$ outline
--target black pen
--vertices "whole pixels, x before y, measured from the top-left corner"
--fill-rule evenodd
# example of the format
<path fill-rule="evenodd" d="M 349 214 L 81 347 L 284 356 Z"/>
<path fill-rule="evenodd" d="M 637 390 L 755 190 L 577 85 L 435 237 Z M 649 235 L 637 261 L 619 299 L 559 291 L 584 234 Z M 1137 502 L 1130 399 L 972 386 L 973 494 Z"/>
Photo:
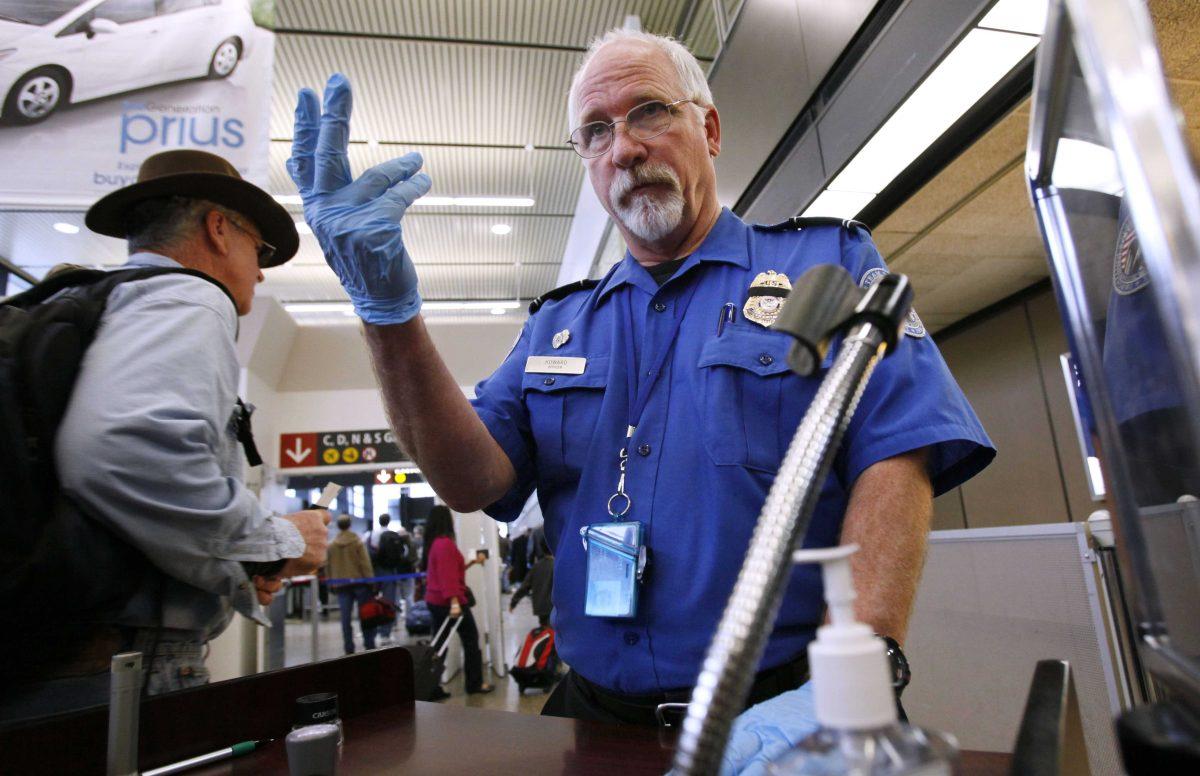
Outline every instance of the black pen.
<path fill-rule="evenodd" d="M 721 310 L 717 328 L 717 336 L 720 336 L 726 323 L 732 323 L 736 315 L 736 305 L 731 302 L 724 304 Z"/>
<path fill-rule="evenodd" d="M 229 747 L 154 769 L 142 772 L 141 776 L 167 776 L 178 773 L 197 767 L 247 754 L 275 739 L 265 739 L 240 742 Z"/>

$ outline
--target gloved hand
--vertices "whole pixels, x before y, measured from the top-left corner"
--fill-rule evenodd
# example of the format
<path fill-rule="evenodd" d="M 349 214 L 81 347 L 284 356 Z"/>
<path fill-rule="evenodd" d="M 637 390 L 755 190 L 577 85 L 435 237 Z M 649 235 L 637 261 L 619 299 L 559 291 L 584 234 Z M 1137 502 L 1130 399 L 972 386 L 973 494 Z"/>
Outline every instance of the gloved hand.
<path fill-rule="evenodd" d="M 812 684 L 810 680 L 799 688 L 782 694 L 749 708 L 735 719 L 722 761 L 721 776 L 759 776 L 766 773 L 766 766 L 817 729 Z"/>
<path fill-rule="evenodd" d="M 405 322 L 418 314 L 421 304 L 414 265 L 403 244 L 400 219 L 414 201 L 429 191 L 432 182 L 426 174 L 418 172 L 424 162 L 418 153 L 410 153 L 368 169 L 356 180 L 352 180 L 347 152 L 352 97 L 349 81 L 341 74 L 333 74 L 325 87 L 323 111 L 313 90 L 300 90 L 296 111 L 293 152 L 286 166 L 303 200 L 305 218 L 319 242 L 327 260 L 348 293 L 358 315 L 368 324 L 392 324 Z"/>

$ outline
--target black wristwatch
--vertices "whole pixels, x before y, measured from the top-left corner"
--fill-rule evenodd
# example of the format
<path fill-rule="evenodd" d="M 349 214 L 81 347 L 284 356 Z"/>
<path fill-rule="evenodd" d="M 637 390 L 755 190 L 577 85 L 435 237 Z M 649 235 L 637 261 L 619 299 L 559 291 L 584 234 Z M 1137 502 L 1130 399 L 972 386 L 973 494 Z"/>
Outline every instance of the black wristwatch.
<path fill-rule="evenodd" d="M 880 636 L 887 646 L 886 652 L 890 665 L 894 692 L 899 697 L 911 679 L 911 670 L 908 662 L 898 642 L 893 638 L 886 636 Z"/>

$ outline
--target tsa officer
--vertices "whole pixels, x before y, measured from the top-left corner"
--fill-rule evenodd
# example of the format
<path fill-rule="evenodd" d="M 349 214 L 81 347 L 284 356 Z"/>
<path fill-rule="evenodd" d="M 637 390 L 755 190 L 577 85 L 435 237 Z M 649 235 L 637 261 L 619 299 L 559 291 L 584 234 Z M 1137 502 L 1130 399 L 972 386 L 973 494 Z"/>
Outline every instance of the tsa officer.
<path fill-rule="evenodd" d="M 512 521 L 536 488 L 555 561 L 554 618 L 561 654 L 573 670 L 547 702 L 547 713 L 653 725 L 658 703 L 687 700 L 741 564 L 755 521 L 786 447 L 820 381 L 792 375 L 784 364 L 789 338 L 766 328 L 786 299 L 790 281 L 817 263 L 839 263 L 866 285 L 886 271 L 865 229 L 853 224 L 793 222 L 769 228 L 752 228 L 718 205 L 713 161 L 721 149 L 720 120 L 699 65 L 686 49 L 665 37 L 616 30 L 592 45 L 570 91 L 571 143 L 582 158 L 591 184 L 630 248 L 628 255 L 601 281 L 576 284 L 540 299 L 512 351 L 469 404 L 455 385 L 421 321 L 415 271 L 403 244 L 400 216 L 431 184 L 416 153 L 382 164 L 352 181 L 345 155 L 350 107 L 350 87 L 340 75 L 329 80 L 321 110 L 312 91 L 301 92 L 291 170 L 305 202 L 306 217 L 359 312 L 398 438 L 450 507 Z M 805 543 L 812 547 L 857 542 L 858 617 L 902 644 L 923 556 L 934 496 L 976 474 L 995 454 L 986 435 L 915 316 L 896 354 L 879 365 L 825 485 Z M 797 723 L 778 741 L 753 728 L 753 715 L 735 729 L 733 771 L 802 729 L 807 701 L 805 650 L 823 616 L 817 570 L 794 571 L 749 700 L 788 704 Z"/>

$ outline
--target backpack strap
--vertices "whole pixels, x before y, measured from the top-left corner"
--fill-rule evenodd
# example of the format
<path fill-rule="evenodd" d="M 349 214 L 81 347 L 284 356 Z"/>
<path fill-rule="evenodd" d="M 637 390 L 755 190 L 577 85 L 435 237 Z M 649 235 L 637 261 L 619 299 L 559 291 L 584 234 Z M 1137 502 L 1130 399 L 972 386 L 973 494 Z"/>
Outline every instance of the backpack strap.
<path fill-rule="evenodd" d="M 219 288 L 236 308 L 236 303 L 226 286 L 215 278 L 197 270 L 179 267 L 137 267 L 133 268 L 112 270 L 81 269 L 64 271 L 40 282 L 23 292 L 5 300 L 4 304 L 24 308 L 31 307 L 68 288 L 83 287 L 95 287 L 97 294 L 106 297 L 117 285 L 167 274 L 184 274 L 204 279 Z"/>

